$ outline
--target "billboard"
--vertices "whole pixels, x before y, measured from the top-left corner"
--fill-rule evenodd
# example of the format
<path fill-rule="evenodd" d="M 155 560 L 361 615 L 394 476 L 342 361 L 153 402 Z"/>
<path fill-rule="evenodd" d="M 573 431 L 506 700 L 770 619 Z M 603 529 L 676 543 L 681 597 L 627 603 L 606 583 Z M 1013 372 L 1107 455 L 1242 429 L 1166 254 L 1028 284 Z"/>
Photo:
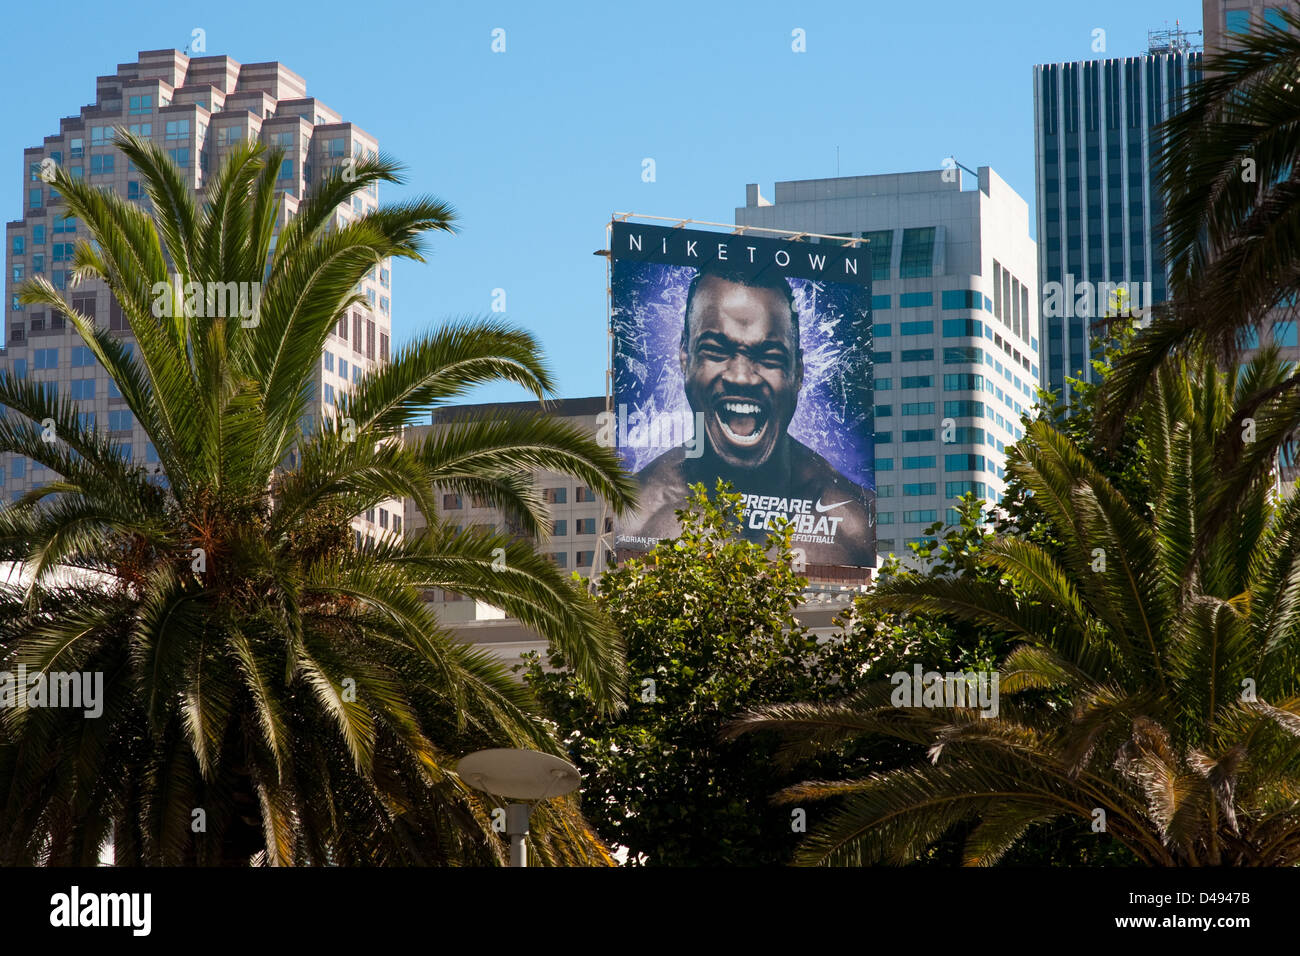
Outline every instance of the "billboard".
<path fill-rule="evenodd" d="M 613 443 L 640 484 L 640 509 L 615 527 L 615 547 L 643 551 L 680 530 L 674 512 L 683 506 L 688 485 L 702 481 L 711 492 L 721 477 L 745 498 L 744 534 L 758 542 L 783 518 L 793 526 L 793 542 L 809 564 L 867 568 L 875 565 L 875 493 L 873 434 L 871 267 L 868 248 L 823 240 L 817 243 L 620 222 L 612 224 Z"/>

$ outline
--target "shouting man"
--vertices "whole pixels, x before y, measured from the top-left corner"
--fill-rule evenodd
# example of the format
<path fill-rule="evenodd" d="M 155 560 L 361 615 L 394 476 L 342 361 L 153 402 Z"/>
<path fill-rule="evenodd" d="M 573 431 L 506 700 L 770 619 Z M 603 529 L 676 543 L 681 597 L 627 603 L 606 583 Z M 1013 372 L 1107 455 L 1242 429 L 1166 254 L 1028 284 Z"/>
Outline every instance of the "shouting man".
<path fill-rule="evenodd" d="M 697 421 L 704 420 L 703 453 L 692 458 L 679 446 L 658 457 L 639 473 L 641 500 L 639 517 L 631 522 L 627 535 L 647 539 L 669 538 L 679 531 L 675 513 L 687 496 L 687 485 L 702 482 L 712 491 L 719 477 L 745 496 L 745 536 L 758 541 L 783 518 L 795 527 L 794 547 L 809 543 L 817 564 L 871 567 L 875 562 L 869 492 L 837 471 L 826 459 L 789 435 L 788 428 L 795 414 L 804 375 L 797 310 L 789 282 L 779 274 L 758 278 L 727 270 L 724 262 L 705 266 L 693 279 L 687 294 L 680 353 L 687 399 Z"/>

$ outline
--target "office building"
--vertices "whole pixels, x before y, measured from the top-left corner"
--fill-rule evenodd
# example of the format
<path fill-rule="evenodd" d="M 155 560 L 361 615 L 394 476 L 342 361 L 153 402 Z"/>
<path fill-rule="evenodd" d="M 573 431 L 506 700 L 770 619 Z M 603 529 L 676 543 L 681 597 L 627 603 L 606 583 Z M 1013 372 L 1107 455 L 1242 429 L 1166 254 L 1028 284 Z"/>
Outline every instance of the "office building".
<path fill-rule="evenodd" d="M 277 225 L 284 225 L 312 189 L 348 158 L 376 157 L 378 140 L 306 92 L 305 80 L 278 62 L 242 64 L 226 56 L 191 57 L 174 50 L 140 52 L 137 59 L 96 80 L 95 101 L 59 120 L 57 131 L 23 153 L 22 217 L 7 223 L 6 324 L 0 370 L 46 383 L 77 401 L 85 421 L 111 434 L 134 460 L 147 464 L 157 460 L 152 448 L 106 375 L 62 316 L 39 306 L 20 305 L 16 290 L 28 277 L 44 273 L 57 288 L 68 291 L 73 306 L 130 343 L 133 337 L 119 307 L 101 280 L 70 286 L 70 268 L 76 240 L 88 238 L 86 226 L 58 211 L 55 190 L 41 178 L 41 163 L 48 159 L 95 186 L 108 187 L 148 209 L 138 172 L 111 143 L 118 127 L 149 138 L 165 148 L 200 198 L 232 145 L 248 138 L 285 151 L 276 182 L 283 199 Z M 391 333 L 391 274 L 388 262 L 377 265 L 358 287 L 368 305 L 352 309 L 331 335 L 317 373 L 315 416 L 332 415 L 335 398 L 388 359 Z M 0 498 L 7 501 L 54 479 L 53 474 L 20 456 L 0 455 Z M 374 186 L 338 210 L 338 226 L 378 207 L 378 190 Z M 358 536 L 384 532 L 376 513 L 361 516 L 353 526 Z M 400 513 L 400 502 L 376 511 Z"/>
<path fill-rule="evenodd" d="M 1167 288 L 1161 224 L 1163 205 L 1154 162 L 1158 149 L 1157 126 L 1177 110 L 1181 94 L 1199 75 L 1202 57 L 1182 30 L 1151 33 L 1148 52 L 1141 56 L 1039 65 L 1034 68 L 1036 203 L 1040 279 L 1043 284 L 1042 314 L 1045 331 L 1042 346 L 1043 383 L 1064 398 L 1068 396 L 1067 377 L 1094 381 L 1091 360 L 1098 355 L 1103 337 L 1093 325 L 1114 305 L 1113 289 L 1123 286 L 1132 308 L 1143 309 L 1166 298 Z"/>
<path fill-rule="evenodd" d="M 761 197 L 758 185 L 748 185 L 746 203 L 734 212 L 737 226 L 866 238 L 872 251 L 875 370 L 875 459 L 878 553 L 908 555 L 907 542 L 924 540 L 924 528 L 936 521 L 952 520 L 952 500 L 969 491 L 991 503 L 999 501 L 1005 482 L 1004 451 L 1023 434 L 1020 417 L 1033 406 L 1040 374 L 1037 256 L 1030 234 L 1028 204 L 988 166 L 973 174 L 952 163 L 939 171 L 776 182 L 773 202 Z"/>
<path fill-rule="evenodd" d="M 592 490 L 572 477 L 540 469 L 534 472 L 534 481 L 547 504 L 551 520 L 548 539 L 543 543 L 535 542 L 540 552 L 560 570 L 588 577 L 607 568 L 614 516 Z M 507 518 L 503 512 L 484 501 L 448 492 L 438 494 L 438 518 L 458 529 L 475 529 L 524 537 L 523 531 Z M 408 427 L 403 434 L 406 442 L 419 442 L 440 430 L 462 422 L 537 413 L 540 407 L 534 401 L 454 406 L 433 411 L 430 424 Z M 476 602 L 456 593 L 435 589 L 424 596 L 435 605 L 441 619 L 449 623 L 466 621 L 504 619 L 504 613 L 482 602 Z M 550 402 L 549 413 L 594 436 L 598 429 L 597 416 L 607 408 L 604 396 Z M 427 526 L 425 517 L 410 499 L 405 508 L 407 533 L 417 535 Z"/>
<path fill-rule="evenodd" d="M 1287 28 L 1281 14 L 1285 9 L 1293 14 L 1300 12 L 1300 3 L 1283 0 L 1203 0 L 1202 6 L 1206 56 L 1223 52 L 1231 46 L 1231 35 L 1249 33 L 1263 25 L 1274 25 Z"/>

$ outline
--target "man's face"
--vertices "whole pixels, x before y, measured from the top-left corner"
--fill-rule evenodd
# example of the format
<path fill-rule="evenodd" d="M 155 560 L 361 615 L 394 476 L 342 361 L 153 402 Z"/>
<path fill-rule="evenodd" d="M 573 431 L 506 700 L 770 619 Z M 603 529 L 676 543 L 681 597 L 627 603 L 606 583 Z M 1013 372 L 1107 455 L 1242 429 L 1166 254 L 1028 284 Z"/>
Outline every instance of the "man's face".
<path fill-rule="evenodd" d="M 765 464 L 793 417 L 804 372 L 787 301 L 777 290 L 752 288 L 709 275 L 698 284 L 689 315 L 690 339 L 680 356 L 691 410 L 704 414 L 705 430 L 711 447 L 723 462 L 732 467 L 753 468 Z"/>

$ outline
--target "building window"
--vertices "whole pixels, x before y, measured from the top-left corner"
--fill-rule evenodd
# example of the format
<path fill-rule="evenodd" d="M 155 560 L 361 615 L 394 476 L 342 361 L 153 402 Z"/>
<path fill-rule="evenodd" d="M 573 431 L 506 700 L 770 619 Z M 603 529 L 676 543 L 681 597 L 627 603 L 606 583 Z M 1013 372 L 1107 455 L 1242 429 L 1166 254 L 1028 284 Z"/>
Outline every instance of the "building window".
<path fill-rule="evenodd" d="M 32 354 L 33 362 L 32 366 L 34 370 L 54 370 L 58 368 L 58 348 L 51 348 L 49 349 L 35 349 Z"/>
<path fill-rule="evenodd" d="M 558 568 L 567 568 L 567 552 L 550 552 L 547 556 L 550 561 Z"/>
<path fill-rule="evenodd" d="M 567 519 L 560 519 L 552 521 L 552 534 L 556 536 L 567 536 Z"/>
<path fill-rule="evenodd" d="M 900 268 L 900 278 L 925 278 L 931 276 L 936 231 L 934 227 L 905 229 L 903 233 Z"/>
<path fill-rule="evenodd" d="M 331 373 L 335 371 L 334 354 L 326 350 L 323 354 L 324 368 Z"/>
<path fill-rule="evenodd" d="M 971 309 L 980 310 L 983 297 L 980 292 L 971 290 L 948 290 L 942 292 L 941 301 L 941 307 L 945 310 Z"/>
<path fill-rule="evenodd" d="M 166 151 L 172 162 L 177 166 L 181 168 L 188 168 L 190 161 L 190 150 L 187 148 L 177 148 Z"/>
<path fill-rule="evenodd" d="M 892 525 L 894 522 L 894 513 L 887 512 L 877 513 L 877 525 Z"/>
<path fill-rule="evenodd" d="M 934 429 L 916 429 L 914 430 L 904 430 L 902 434 L 902 442 L 907 443 L 926 442 L 934 440 Z"/>
<path fill-rule="evenodd" d="M 934 357 L 934 350 L 930 348 L 922 349 L 904 350 L 900 352 L 900 362 L 926 362 L 933 361 Z"/>
<path fill-rule="evenodd" d="M 981 391 L 984 387 L 984 380 L 981 375 L 970 373 L 949 373 L 944 375 L 944 390 L 948 391 L 959 390 L 968 390 Z"/>
<path fill-rule="evenodd" d="M 891 276 L 891 265 L 893 230 L 882 230 L 863 233 L 863 238 L 868 240 L 867 247 L 871 253 L 872 259 L 872 280 L 888 280 Z M 883 307 L 888 308 L 888 304 Z"/>
<path fill-rule="evenodd" d="M 892 471 L 894 468 L 894 463 L 892 458 L 875 458 L 874 463 L 874 470 L 878 472 L 885 471 Z"/>
<path fill-rule="evenodd" d="M 24 254 L 25 250 L 25 238 L 20 235 L 15 235 L 12 239 L 11 247 L 13 255 L 20 256 Z"/>
<path fill-rule="evenodd" d="M 443 510 L 459 510 L 463 508 L 463 502 L 461 496 L 456 494 L 444 494 L 442 506 Z"/>
<path fill-rule="evenodd" d="M 934 495 L 936 492 L 936 483 L 931 482 L 903 484 L 903 495 L 913 497 Z"/>
<path fill-rule="evenodd" d="M 44 191 L 40 187 L 29 189 L 29 208 L 42 208 L 43 204 L 43 199 Z"/>
<path fill-rule="evenodd" d="M 933 294 L 929 292 L 917 292 L 915 293 L 904 293 L 899 296 L 899 308 L 933 307 Z M 904 323 L 914 325 L 925 324 L 930 326 L 929 332 L 933 331 L 933 323 Z M 921 334 L 904 332 L 900 326 L 900 334 Z"/>
<path fill-rule="evenodd" d="M 108 416 L 108 427 L 110 432 L 118 432 L 131 431 L 134 426 L 132 413 L 128 410 L 124 409 L 110 410 Z"/>
<path fill-rule="evenodd" d="M 1225 32 L 1230 33 L 1236 33 L 1245 34 L 1250 32 L 1250 10 L 1230 10 L 1225 12 Z"/>
<path fill-rule="evenodd" d="M 984 331 L 983 325 L 979 320 L 971 319 L 947 319 L 942 322 L 942 333 L 944 337 L 981 337 Z"/>
<path fill-rule="evenodd" d="M 892 361 L 892 352 L 888 351 L 873 351 L 873 362 L 876 364 L 890 364 Z"/>
<path fill-rule="evenodd" d="M 368 359 L 374 359 L 375 355 L 375 323 L 370 320 L 366 320 L 366 345 L 365 354 Z"/>
<path fill-rule="evenodd" d="M 879 418 L 892 417 L 893 413 L 893 407 L 889 404 L 877 404 L 874 409 L 874 417 Z"/>
<path fill-rule="evenodd" d="M 952 499 L 960 497 L 966 494 L 973 494 L 980 499 L 988 499 L 987 487 L 984 483 L 971 481 L 945 482 L 945 498 Z"/>
<path fill-rule="evenodd" d="M 72 380 L 70 388 L 70 398 L 73 400 L 85 401 L 94 399 L 94 390 L 95 381 L 92 377 L 85 379 L 76 379 Z"/>
<path fill-rule="evenodd" d="M 933 334 L 934 330 L 934 326 L 933 321 L 900 322 L 899 329 L 900 335 L 920 335 Z"/>
<path fill-rule="evenodd" d="M 188 140 L 190 135 L 190 122 L 188 118 L 185 119 L 167 120 L 165 126 L 165 140 Z"/>
<path fill-rule="evenodd" d="M 944 351 L 944 364 L 963 364 L 967 363 L 980 364 L 983 360 L 983 354 L 982 349 L 975 347 L 945 347 Z"/>
<path fill-rule="evenodd" d="M 289 159 L 282 160 L 278 176 L 278 179 L 283 180 L 292 179 L 294 172 L 294 161 Z"/>
<path fill-rule="evenodd" d="M 595 493 L 588 487 L 584 486 L 580 486 L 576 489 L 575 500 L 578 502 L 595 502 L 597 499 Z"/>
<path fill-rule="evenodd" d="M 877 445 L 892 443 L 893 434 L 892 431 L 876 431 L 873 436 L 873 443 Z"/>
<path fill-rule="evenodd" d="M 379 337 L 379 360 L 383 363 L 387 363 L 389 359 L 389 337 L 386 333 L 380 332 Z M 384 312 L 388 311 L 385 307 Z"/>
<path fill-rule="evenodd" d="M 153 98 L 152 94 L 144 94 L 140 95 L 131 95 L 128 99 L 128 112 L 131 114 L 142 114 L 151 112 L 153 107 Z"/>
<path fill-rule="evenodd" d="M 963 454 L 945 455 L 945 471 L 982 471 L 986 470 L 984 458 L 979 455 Z"/>
<path fill-rule="evenodd" d="M 912 456 L 903 458 L 903 470 L 917 470 L 936 467 L 936 456 Z"/>
<path fill-rule="evenodd" d="M 907 416 L 933 415 L 935 407 L 935 402 L 920 402 L 918 403 L 904 403 L 902 406 L 902 415 Z"/>
<path fill-rule="evenodd" d="M 593 567 L 595 550 L 576 551 L 576 567 L 582 568 L 585 567 Z"/>
<path fill-rule="evenodd" d="M 554 504 L 562 504 L 567 502 L 567 489 L 564 487 L 556 487 L 554 488 L 544 488 L 543 493 L 544 502 Z"/>
<path fill-rule="evenodd" d="M 945 401 L 944 406 L 944 417 L 983 417 L 984 413 L 983 403 L 978 401 Z"/>
<path fill-rule="evenodd" d="M 928 388 L 933 387 L 933 376 L 903 376 L 901 379 L 901 387 L 904 389 L 911 389 Z"/>
<path fill-rule="evenodd" d="M 924 523 L 928 524 L 937 521 L 937 510 L 933 509 L 923 509 L 925 510 L 904 511 L 902 520 L 906 523 Z"/>
<path fill-rule="evenodd" d="M 379 511 L 379 523 L 381 527 L 387 529 L 389 524 L 389 515 L 386 509 L 380 508 Z"/>
<path fill-rule="evenodd" d="M 579 535 L 590 535 L 596 533 L 596 520 L 593 516 L 592 518 L 584 518 L 576 519 L 575 524 L 575 533 Z"/>

